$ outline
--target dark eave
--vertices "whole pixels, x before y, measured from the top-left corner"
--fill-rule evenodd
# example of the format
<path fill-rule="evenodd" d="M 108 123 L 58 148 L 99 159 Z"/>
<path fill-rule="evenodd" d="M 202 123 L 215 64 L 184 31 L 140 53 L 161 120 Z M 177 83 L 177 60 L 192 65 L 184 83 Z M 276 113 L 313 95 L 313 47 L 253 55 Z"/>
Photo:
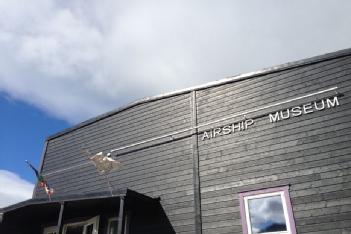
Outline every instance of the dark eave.
<path fill-rule="evenodd" d="M 147 196 L 131 190 L 127 189 L 121 189 L 119 190 L 114 190 L 111 195 L 111 191 L 106 191 L 91 193 L 73 194 L 62 196 L 53 196 L 50 202 L 48 198 L 35 198 L 26 200 L 9 206 L 8 207 L 0 208 L 0 213 L 4 213 L 24 207 L 32 205 L 47 204 L 59 203 L 64 202 L 70 202 L 95 199 L 100 199 L 125 196 L 126 197 L 133 197 L 146 202 L 150 202 L 158 200 Z"/>
<path fill-rule="evenodd" d="M 256 77 L 264 75 L 282 71 L 295 68 L 309 65 L 329 60 L 347 56 L 351 55 L 351 48 L 347 49 L 341 50 L 334 52 L 325 54 L 301 60 L 287 63 L 267 68 L 253 72 L 238 75 L 207 83 L 202 85 L 192 87 L 176 91 L 151 97 L 147 97 L 128 104 L 116 109 L 87 120 L 64 130 L 52 135 L 47 138 L 47 140 L 53 139 L 78 129 L 96 122 L 133 107 L 141 104 L 150 102 L 158 100 L 191 92 L 217 86 L 242 80 Z"/>

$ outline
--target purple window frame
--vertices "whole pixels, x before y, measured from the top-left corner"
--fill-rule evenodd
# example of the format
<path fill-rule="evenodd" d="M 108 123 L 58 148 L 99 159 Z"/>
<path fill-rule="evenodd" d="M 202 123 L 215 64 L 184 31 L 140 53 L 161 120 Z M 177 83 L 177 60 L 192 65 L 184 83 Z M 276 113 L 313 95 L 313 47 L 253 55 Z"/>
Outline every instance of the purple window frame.
<path fill-rule="evenodd" d="M 276 187 L 257 190 L 253 191 L 243 192 L 239 194 L 240 204 L 240 214 L 243 233 L 244 234 L 248 234 L 248 228 L 249 228 L 247 223 L 244 198 L 248 196 L 251 196 L 263 194 L 267 194 L 277 192 L 283 192 L 285 200 L 287 211 L 288 218 L 287 222 L 289 222 L 289 223 L 291 234 L 296 234 L 296 227 L 294 218 L 293 213 L 292 206 L 289 193 L 289 187 L 288 185 L 286 186 Z"/>

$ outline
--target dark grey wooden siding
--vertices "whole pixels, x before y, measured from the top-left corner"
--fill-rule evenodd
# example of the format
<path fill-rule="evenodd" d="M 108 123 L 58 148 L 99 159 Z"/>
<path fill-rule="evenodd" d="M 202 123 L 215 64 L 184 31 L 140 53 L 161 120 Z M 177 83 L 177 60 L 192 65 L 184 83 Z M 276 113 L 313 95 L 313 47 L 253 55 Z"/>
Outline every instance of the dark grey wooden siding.
<path fill-rule="evenodd" d="M 351 159 L 351 57 L 348 56 L 262 76 L 234 83 L 206 89 L 198 92 L 198 121 L 202 123 L 288 99 L 336 86 L 343 96 L 339 97 L 340 106 L 274 123 L 270 123 L 268 116 L 255 117 L 292 106 L 306 103 L 315 98 L 309 98 L 248 115 L 247 118 L 255 118 L 255 124 L 248 130 L 203 141 L 199 140 L 203 234 L 242 233 L 239 208 L 239 192 L 283 185 L 290 184 L 290 192 L 298 233 L 349 233 L 351 229 Z M 223 122 L 224 124 L 237 121 L 244 117 L 240 117 L 232 120 Z"/>
<path fill-rule="evenodd" d="M 313 97 L 250 114 L 246 118 L 255 118 L 255 124 L 249 130 L 202 141 L 200 132 L 209 128 L 201 128 L 198 138 L 199 165 L 201 190 L 202 233 L 207 234 L 242 233 L 239 210 L 239 192 L 289 184 L 298 233 L 351 233 L 351 156 L 351 55 L 349 55 L 265 74 L 238 81 L 196 90 L 198 123 L 200 124 L 251 109 L 329 88 L 338 85 L 340 106 L 274 123 L 269 123 L 268 113 L 312 101 L 317 97 Z M 49 140 L 42 169 L 44 174 L 89 161 L 85 149 L 89 149 L 92 153 L 109 150 L 191 126 L 191 103 L 189 91 L 177 95 L 169 96 L 136 105 Z M 111 180 L 114 188 L 128 188 L 152 197 L 161 197 L 161 203 L 170 222 L 176 233 L 195 233 L 194 207 L 193 162 L 192 136 L 184 135 L 136 147 L 120 152 L 118 159 L 122 164 L 121 169 L 112 173 Z M 58 194 L 83 193 L 108 189 L 106 180 L 96 172 L 92 164 L 46 176 Z M 216 127 L 241 120 L 243 116 L 212 125 Z M 41 190 L 37 189 L 36 196 L 46 196 Z M 317 95 L 320 99 L 324 95 Z"/>
<path fill-rule="evenodd" d="M 89 155 L 84 151 L 88 149 L 92 154 L 101 151 L 106 151 L 183 128 L 190 126 L 190 103 L 189 94 L 184 94 L 135 106 L 114 115 L 50 140 L 48 144 L 43 167 L 43 175 L 60 169 L 87 162 Z M 193 184 L 193 173 L 190 136 L 159 145 L 149 144 L 122 151 L 118 158 L 122 166 L 111 174 L 111 183 L 115 189 L 128 188 L 152 197 L 161 197 L 161 202 L 169 219 L 177 233 L 190 233 L 194 231 Z M 95 168 L 91 163 L 87 165 L 47 176 L 50 185 L 55 188 L 57 195 L 76 193 L 86 193 L 104 190 L 108 190 L 106 179 L 97 173 Z M 42 190 L 38 190 L 38 196 L 45 196 Z"/>

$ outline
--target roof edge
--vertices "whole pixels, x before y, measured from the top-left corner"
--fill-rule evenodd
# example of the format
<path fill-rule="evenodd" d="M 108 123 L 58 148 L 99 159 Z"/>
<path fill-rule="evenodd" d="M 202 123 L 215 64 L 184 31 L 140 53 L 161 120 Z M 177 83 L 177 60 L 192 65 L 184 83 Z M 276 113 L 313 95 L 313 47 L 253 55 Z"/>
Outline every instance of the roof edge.
<path fill-rule="evenodd" d="M 47 137 L 46 141 L 48 141 L 61 136 L 78 129 L 94 123 L 101 120 L 138 105 L 162 99 L 187 93 L 221 85 L 239 81 L 264 75 L 294 68 L 313 64 L 333 59 L 347 56 L 351 55 L 351 48 L 340 50 L 337 51 L 315 56 L 308 58 L 291 62 L 286 63 L 266 68 L 252 72 L 240 74 L 222 79 L 195 86 L 166 93 L 154 96 L 148 97 L 143 98 L 130 103 L 113 110 L 89 119 Z"/>
<path fill-rule="evenodd" d="M 13 204 L 0 208 L 0 214 L 4 213 L 23 207 L 31 205 L 44 204 L 52 203 L 71 202 L 84 200 L 97 199 L 117 197 L 125 196 L 126 197 L 139 197 L 140 199 L 152 201 L 158 198 L 153 198 L 135 191 L 127 188 L 123 189 L 119 189 L 111 191 L 104 191 L 85 193 L 72 194 L 62 195 L 55 197 L 55 196 L 50 199 L 46 197 L 38 198 L 33 198 L 29 199 Z"/>

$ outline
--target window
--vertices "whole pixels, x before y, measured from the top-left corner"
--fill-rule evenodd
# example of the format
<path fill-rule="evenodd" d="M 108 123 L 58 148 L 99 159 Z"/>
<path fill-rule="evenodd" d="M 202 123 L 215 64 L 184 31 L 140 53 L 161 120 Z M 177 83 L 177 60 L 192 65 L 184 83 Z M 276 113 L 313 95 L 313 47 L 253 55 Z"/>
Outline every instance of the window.
<path fill-rule="evenodd" d="M 108 219 L 108 221 L 107 234 L 117 234 L 118 226 L 118 217 L 112 217 Z M 129 234 L 130 214 L 132 213 L 128 212 L 125 217 L 124 224 L 124 229 L 123 233 L 125 234 Z"/>
<path fill-rule="evenodd" d="M 117 234 L 118 225 L 118 221 L 117 217 L 113 217 L 115 218 L 110 218 L 108 221 L 108 234 Z"/>
<path fill-rule="evenodd" d="M 99 220 L 99 216 L 95 216 L 95 217 L 85 221 L 74 223 L 65 224 L 63 227 L 63 234 L 98 234 L 98 228 Z"/>
<path fill-rule="evenodd" d="M 43 231 L 43 234 L 56 234 L 56 226 L 53 226 L 49 227 L 45 227 Z"/>
<path fill-rule="evenodd" d="M 294 222 L 291 204 L 289 194 L 288 185 L 283 187 L 272 188 L 255 191 L 245 192 L 240 194 L 240 210 L 242 226 L 244 234 L 296 234 L 295 222 Z"/>

